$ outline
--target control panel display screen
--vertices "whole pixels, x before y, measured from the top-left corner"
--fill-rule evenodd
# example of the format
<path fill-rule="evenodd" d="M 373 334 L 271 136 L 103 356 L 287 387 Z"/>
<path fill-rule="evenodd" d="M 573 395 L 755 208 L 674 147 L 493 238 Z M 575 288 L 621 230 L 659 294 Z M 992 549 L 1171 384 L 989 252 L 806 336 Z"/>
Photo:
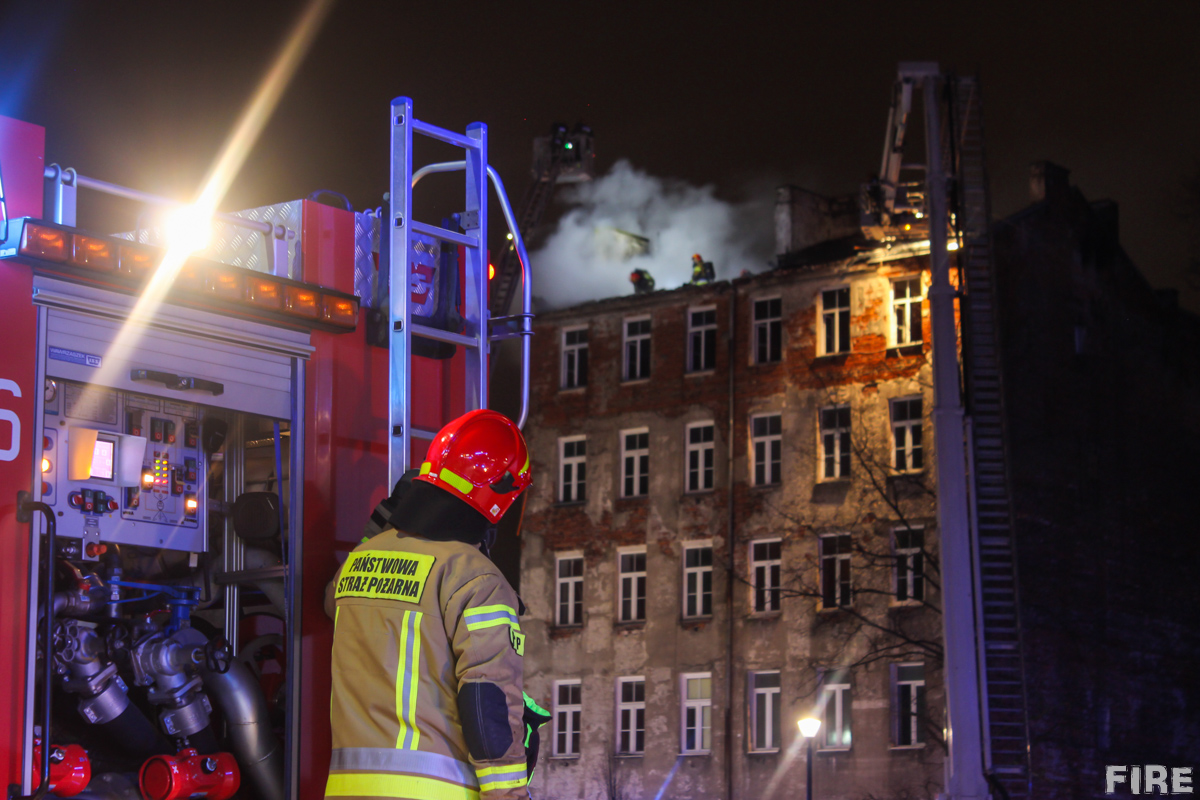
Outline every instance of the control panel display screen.
<path fill-rule="evenodd" d="M 92 478 L 107 480 L 113 480 L 114 475 L 115 447 L 115 441 L 96 438 L 90 472 Z"/>

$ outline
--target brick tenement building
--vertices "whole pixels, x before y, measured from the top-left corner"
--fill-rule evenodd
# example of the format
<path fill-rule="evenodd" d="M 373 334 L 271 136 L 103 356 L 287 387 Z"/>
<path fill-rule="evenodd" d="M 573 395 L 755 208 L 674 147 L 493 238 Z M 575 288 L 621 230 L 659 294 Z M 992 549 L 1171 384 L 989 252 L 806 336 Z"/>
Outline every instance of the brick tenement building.
<path fill-rule="evenodd" d="M 993 238 L 1001 298 L 1006 411 L 1009 422 L 1021 613 L 1035 798 L 1078 798 L 1103 796 L 1105 765 L 1152 764 L 1200 769 L 1200 685 L 1195 672 L 1200 659 L 1200 540 L 1197 536 L 1196 479 L 1200 457 L 1200 319 L 1177 306 L 1172 292 L 1154 292 L 1119 244 L 1117 206 L 1111 201 L 1088 202 L 1061 167 L 1044 162 L 1034 166 L 1030 207 L 995 224 Z"/>
<path fill-rule="evenodd" d="M 666 798 L 744 798 L 793 797 L 806 766 L 796 720 L 814 713 L 823 719 L 814 757 L 816 793 L 822 798 L 933 797 L 941 786 L 943 705 L 930 390 L 927 257 L 872 247 L 856 254 L 852 246 L 844 257 L 815 265 L 791 258 L 793 266 L 730 282 L 602 300 L 538 316 L 534 341 L 532 412 L 526 430 L 537 480 L 528 500 L 522 536 L 522 594 L 531 612 L 524 620 L 527 689 L 553 711 L 532 791 L 535 798 L 653 798 L 667 780 Z"/>

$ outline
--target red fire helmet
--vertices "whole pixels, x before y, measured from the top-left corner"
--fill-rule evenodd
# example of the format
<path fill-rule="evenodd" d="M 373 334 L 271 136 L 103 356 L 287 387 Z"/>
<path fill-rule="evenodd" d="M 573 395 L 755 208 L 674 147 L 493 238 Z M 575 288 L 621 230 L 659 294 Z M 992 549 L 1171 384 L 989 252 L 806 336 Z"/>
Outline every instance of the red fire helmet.
<path fill-rule="evenodd" d="M 531 483 L 530 461 L 525 441 L 517 425 L 500 413 L 484 409 L 469 412 L 446 425 L 433 440 L 419 474 L 414 480 L 428 482 L 462 499 L 493 523 L 498 522 L 515 500 Z"/>

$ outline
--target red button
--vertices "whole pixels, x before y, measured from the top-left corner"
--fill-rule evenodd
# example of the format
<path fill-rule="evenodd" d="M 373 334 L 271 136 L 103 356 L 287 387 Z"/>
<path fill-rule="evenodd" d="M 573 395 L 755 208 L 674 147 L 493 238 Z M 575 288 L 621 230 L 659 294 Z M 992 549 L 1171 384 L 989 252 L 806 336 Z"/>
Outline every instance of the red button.
<path fill-rule="evenodd" d="M 49 483 L 43 480 L 41 486 L 41 491 L 43 496 L 50 494 L 51 490 L 51 487 Z"/>
<path fill-rule="evenodd" d="M 81 494 L 77 492 L 74 492 L 69 495 L 69 503 L 74 507 L 81 507 L 83 504 L 83 499 Z"/>
<path fill-rule="evenodd" d="M 43 450 L 49 450 L 53 448 L 53 443 L 50 437 L 44 435 L 43 440 Z"/>
<path fill-rule="evenodd" d="M 100 544 L 93 542 L 87 544 L 85 551 L 89 558 L 96 558 L 106 553 L 108 547 L 104 544 Z"/>
<path fill-rule="evenodd" d="M 110 498 L 107 502 L 107 506 L 109 511 L 116 511 L 120 508 L 118 502 L 114 499 Z"/>

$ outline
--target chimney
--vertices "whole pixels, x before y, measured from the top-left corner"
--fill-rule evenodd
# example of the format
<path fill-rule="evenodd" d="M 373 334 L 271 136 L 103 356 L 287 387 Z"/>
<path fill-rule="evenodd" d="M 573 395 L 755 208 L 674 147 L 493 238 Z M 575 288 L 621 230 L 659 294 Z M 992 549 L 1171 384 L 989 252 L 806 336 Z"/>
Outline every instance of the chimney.
<path fill-rule="evenodd" d="M 1030 197 L 1031 203 L 1038 203 L 1046 200 L 1057 203 L 1064 199 L 1067 195 L 1069 184 L 1068 177 L 1071 170 L 1046 160 L 1031 163 L 1030 184 Z"/>

